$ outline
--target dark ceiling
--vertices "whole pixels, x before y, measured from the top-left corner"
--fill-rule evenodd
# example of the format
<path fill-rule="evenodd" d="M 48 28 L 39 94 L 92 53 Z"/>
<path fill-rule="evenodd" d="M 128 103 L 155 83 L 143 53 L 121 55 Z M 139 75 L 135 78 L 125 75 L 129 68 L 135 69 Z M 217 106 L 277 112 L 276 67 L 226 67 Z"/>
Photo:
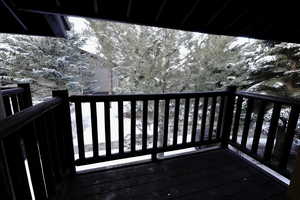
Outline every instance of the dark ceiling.
<path fill-rule="evenodd" d="M 293 42 L 300 43 L 300 31 L 297 1 L 238 0 L 147 0 L 87 0 L 83 1 L 71 0 L 5 0 L 19 13 L 33 14 L 28 20 L 34 19 L 34 13 L 37 15 L 46 13 L 50 14 L 71 15 L 89 17 L 109 20 L 137 24 L 161 27 L 206 33 L 237 36 L 243 36 L 260 39 Z M 45 27 L 36 27 L 40 29 Z"/>
<path fill-rule="evenodd" d="M 5 33 L 9 33 L 22 34 L 42 36 L 62 37 L 66 37 L 66 32 L 69 28 L 68 22 L 66 20 L 63 16 L 55 14 L 51 14 L 27 12 L 21 11 L 14 9 L 11 3 L 7 1 L 0 0 L 0 17 L 1 21 L 0 32 Z"/>

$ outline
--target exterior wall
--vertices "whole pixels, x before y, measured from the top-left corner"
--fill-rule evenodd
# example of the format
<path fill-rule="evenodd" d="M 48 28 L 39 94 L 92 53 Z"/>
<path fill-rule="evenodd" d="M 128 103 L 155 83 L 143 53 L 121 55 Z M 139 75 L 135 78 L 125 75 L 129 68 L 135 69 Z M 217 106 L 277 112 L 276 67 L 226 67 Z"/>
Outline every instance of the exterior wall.
<path fill-rule="evenodd" d="M 112 74 L 111 73 L 111 69 L 107 67 L 108 68 L 101 66 L 97 66 L 94 70 L 95 74 L 95 78 L 96 82 L 94 90 L 96 94 L 98 91 L 99 93 L 106 92 L 111 93 L 112 83 L 111 78 Z"/>

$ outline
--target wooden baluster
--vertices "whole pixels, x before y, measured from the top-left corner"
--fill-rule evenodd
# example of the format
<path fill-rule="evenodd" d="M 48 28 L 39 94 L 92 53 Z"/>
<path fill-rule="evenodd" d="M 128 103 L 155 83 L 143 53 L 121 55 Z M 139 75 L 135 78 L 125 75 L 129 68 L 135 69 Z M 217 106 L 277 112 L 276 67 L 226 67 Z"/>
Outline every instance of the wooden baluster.
<path fill-rule="evenodd" d="M 8 166 L 6 154 L 7 154 L 4 147 L 3 140 L 0 140 L 0 181 L 1 193 L 0 191 L 1 198 L 6 199 L 14 199 L 16 198 L 13 186 L 13 184 L 12 180 Z"/>
<path fill-rule="evenodd" d="M 269 129 L 268 133 L 267 140 L 264 153 L 264 161 L 268 161 L 267 162 L 271 160 L 271 157 L 274 144 L 275 137 L 278 125 L 278 121 L 280 116 L 281 106 L 280 104 L 274 104 L 271 120 Z"/>
<path fill-rule="evenodd" d="M 252 144 L 251 153 L 256 154 L 257 154 L 258 146 L 259 146 L 259 142 L 261 134 L 262 127 L 264 120 L 264 116 L 267 102 L 263 101 L 262 100 L 259 107 L 259 111 L 257 117 L 255 130 Z"/>
<path fill-rule="evenodd" d="M 110 157 L 111 155 L 111 134 L 110 117 L 110 103 L 109 101 L 105 101 L 104 104 L 104 110 L 105 114 L 104 112 L 105 129 L 105 136 L 106 152 L 106 157 Z"/>
<path fill-rule="evenodd" d="M 20 110 L 22 110 L 31 106 L 32 106 L 32 99 L 31 95 L 30 84 L 26 83 L 20 83 L 22 84 L 18 84 L 18 88 L 19 87 L 24 89 L 24 92 L 22 94 L 18 95 L 18 99 Z"/>
<path fill-rule="evenodd" d="M 76 118 L 77 136 L 78 143 L 79 159 L 82 160 L 85 158 L 85 150 L 84 145 L 83 130 L 82 117 L 82 113 L 81 102 L 75 102 L 75 108 Z"/>
<path fill-rule="evenodd" d="M 155 161 L 157 160 L 157 153 L 158 137 L 158 125 L 159 109 L 159 101 L 160 100 L 156 99 L 154 101 L 154 111 L 153 128 L 153 147 L 152 160 Z"/>
<path fill-rule="evenodd" d="M 136 149 L 136 101 L 134 100 L 132 101 L 131 102 L 131 152 L 134 152 Z"/>
<path fill-rule="evenodd" d="M 16 95 L 12 95 L 11 98 L 12 105 L 13 109 L 13 112 L 16 113 L 20 111 L 18 103 L 17 96 Z"/>
<path fill-rule="evenodd" d="M 194 143 L 196 142 L 197 127 L 198 119 L 199 103 L 199 97 L 196 97 L 194 103 L 193 121 L 192 128 L 192 133 L 191 142 Z"/>
<path fill-rule="evenodd" d="M 47 194 L 46 187 L 44 182 L 44 178 L 43 171 L 41 163 L 41 159 L 36 133 L 35 121 L 32 122 L 32 123 L 24 127 L 23 131 L 24 131 L 23 137 L 25 152 L 26 150 L 26 155 L 28 162 L 31 178 L 33 188 L 35 197 L 37 199 L 45 199 L 47 198 Z"/>
<path fill-rule="evenodd" d="M 119 153 L 122 154 L 124 153 L 124 120 L 123 105 L 123 101 L 118 101 L 118 114 L 119 130 Z"/>
<path fill-rule="evenodd" d="M 183 132 L 183 137 L 182 144 L 186 144 L 187 142 L 187 137 L 188 125 L 189 111 L 190 99 L 188 98 L 186 98 L 185 101 L 184 117 Z"/>
<path fill-rule="evenodd" d="M 201 120 L 201 127 L 200 142 L 203 142 L 204 140 L 204 139 L 206 132 L 206 119 L 207 115 L 208 101 L 208 97 L 204 97 L 203 106 Z"/>
<path fill-rule="evenodd" d="M 216 97 L 212 97 L 212 101 L 210 113 L 210 117 L 209 128 L 209 142 L 210 140 L 211 142 L 213 133 L 215 117 L 216 101 Z"/>
<path fill-rule="evenodd" d="M 6 199 L 15 199 L 15 195 L 12 181 L 10 173 L 8 166 L 7 159 L 6 155 L 7 155 L 6 151 L 4 147 L 4 144 L 2 139 L 0 139 L 0 183 L 1 193 L 0 191 L 1 198 Z M 0 120 L 6 118 L 6 112 L 2 94 L 0 89 Z"/>
<path fill-rule="evenodd" d="M 52 149 L 53 148 L 50 142 L 50 137 L 51 131 L 50 133 L 48 119 L 45 114 L 36 121 L 37 136 L 39 143 L 39 148 L 42 164 L 45 181 L 47 190 L 48 197 L 53 197 L 56 193 L 56 183 L 55 162 L 53 158 L 54 157 Z"/>
<path fill-rule="evenodd" d="M 175 104 L 174 119 L 174 125 L 173 140 L 173 144 L 174 146 L 177 145 L 178 129 L 179 112 L 180 103 L 180 99 L 175 99 Z"/>
<path fill-rule="evenodd" d="M 246 146 L 248 138 L 249 129 L 251 121 L 251 117 L 253 108 L 253 101 L 255 100 L 251 99 L 248 99 L 247 104 L 246 114 L 245 118 L 244 127 L 242 135 L 241 147 L 244 148 L 246 148 Z"/>
<path fill-rule="evenodd" d="M 92 133 L 93 149 L 93 157 L 97 157 L 99 156 L 99 152 L 98 135 L 97 118 L 97 112 L 96 103 L 97 102 L 94 101 L 90 102 L 91 119 Z"/>
<path fill-rule="evenodd" d="M 142 129 L 142 149 L 144 152 L 147 148 L 147 129 L 148 113 L 148 101 L 146 100 L 144 101 L 143 102 L 143 114 Z"/>
<path fill-rule="evenodd" d="M 283 146 L 283 151 L 280 158 L 279 163 L 279 169 L 284 170 L 286 170 L 290 153 L 293 141 L 295 135 L 295 131 L 297 124 L 299 116 L 299 111 L 300 107 L 298 106 L 292 106 L 289 117 L 286 135 L 285 134 Z"/>
<path fill-rule="evenodd" d="M 171 100 L 167 99 L 165 101 L 165 106 L 164 121 L 164 129 L 163 144 L 163 148 L 167 148 L 168 140 L 168 134 L 169 118 L 169 107 L 170 101 Z"/>
<path fill-rule="evenodd" d="M 233 127 L 232 133 L 232 137 L 231 141 L 235 143 L 237 142 L 237 138 L 239 129 L 240 117 L 242 108 L 243 98 L 244 97 L 238 96 L 237 102 L 236 105 L 235 117 Z"/>
<path fill-rule="evenodd" d="M 53 158 L 55 162 L 55 171 L 58 183 L 59 182 L 61 182 L 63 177 L 63 173 L 61 152 L 63 152 L 63 148 L 58 138 L 59 137 L 57 123 L 55 114 L 55 110 L 51 110 L 48 114 L 48 123 L 50 123 L 49 129 L 51 134 L 49 135 L 50 143 L 52 147 L 53 154 Z"/>
<path fill-rule="evenodd" d="M 220 139 L 221 132 L 222 122 L 224 111 L 224 107 L 225 97 L 223 96 L 220 97 L 221 99 L 219 106 L 218 122 L 217 123 L 216 138 L 219 139 Z"/>
<path fill-rule="evenodd" d="M 12 110 L 10 102 L 10 98 L 7 96 L 3 96 L 3 104 L 5 109 L 4 109 L 6 113 L 6 116 L 8 116 L 12 115 Z"/>
<path fill-rule="evenodd" d="M 31 199 L 31 194 L 29 186 L 27 174 L 26 172 L 24 160 L 25 160 L 25 153 L 22 149 L 21 144 L 22 146 L 21 141 L 19 135 L 20 134 L 15 133 L 15 134 L 4 139 L 4 147 L 6 151 L 8 168 L 10 172 L 11 177 L 16 199 Z"/>

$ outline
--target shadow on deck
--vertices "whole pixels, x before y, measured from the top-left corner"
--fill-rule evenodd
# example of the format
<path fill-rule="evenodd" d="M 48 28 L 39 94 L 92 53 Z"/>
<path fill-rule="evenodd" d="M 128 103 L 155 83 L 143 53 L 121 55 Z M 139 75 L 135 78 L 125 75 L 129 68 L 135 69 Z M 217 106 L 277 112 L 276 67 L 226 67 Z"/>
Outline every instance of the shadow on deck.
<path fill-rule="evenodd" d="M 160 161 L 115 169 L 108 170 L 76 175 L 69 181 L 67 190 L 64 199 L 72 200 L 83 199 L 87 200 L 110 199 L 144 199 L 203 199 L 208 200 L 212 199 L 233 200 L 240 199 L 271 200 L 284 199 L 287 186 L 264 172 L 231 151 L 225 150 L 214 150 Z"/>

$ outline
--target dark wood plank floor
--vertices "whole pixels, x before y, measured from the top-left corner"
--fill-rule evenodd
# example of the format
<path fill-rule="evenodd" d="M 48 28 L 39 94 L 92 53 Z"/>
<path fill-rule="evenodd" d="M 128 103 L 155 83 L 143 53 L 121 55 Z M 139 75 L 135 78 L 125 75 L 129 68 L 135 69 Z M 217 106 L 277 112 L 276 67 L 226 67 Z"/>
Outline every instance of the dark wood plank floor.
<path fill-rule="evenodd" d="M 74 177 L 70 183 L 67 200 L 109 200 L 118 199 L 122 200 L 131 199 L 141 200 L 156 199 L 213 200 L 280 200 L 284 199 L 285 193 L 287 187 L 253 166 L 233 153 L 223 150 L 216 150 L 207 152 L 175 158 L 154 163 L 145 164 L 106 171 L 90 173 Z"/>

